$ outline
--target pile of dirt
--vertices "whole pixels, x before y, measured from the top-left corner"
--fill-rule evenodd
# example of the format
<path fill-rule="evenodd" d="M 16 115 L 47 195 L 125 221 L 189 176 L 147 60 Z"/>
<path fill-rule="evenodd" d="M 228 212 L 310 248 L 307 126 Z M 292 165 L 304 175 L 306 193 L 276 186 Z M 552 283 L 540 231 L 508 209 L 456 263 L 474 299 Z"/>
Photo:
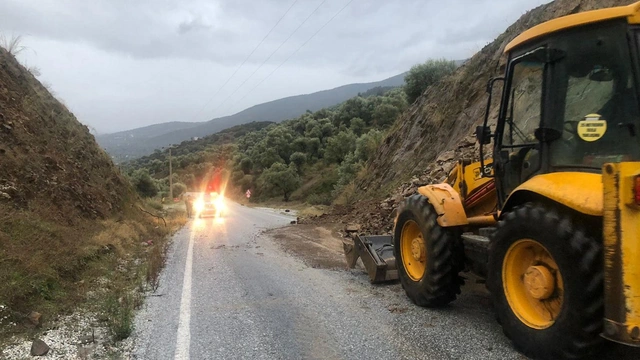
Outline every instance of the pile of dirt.
<path fill-rule="evenodd" d="M 503 75 L 506 59 L 503 52 L 507 44 L 520 33 L 540 23 L 562 16 L 594 9 L 631 4 L 635 0 L 557 0 L 529 11 L 497 38 L 457 69 L 455 73 L 427 89 L 421 97 L 398 119 L 367 167 L 365 176 L 357 180 L 356 184 L 361 197 L 368 200 L 359 202 L 352 209 L 336 209 L 335 213 L 325 217 L 334 217 L 341 222 L 361 224 L 363 233 L 389 233 L 392 223 L 392 212 L 403 198 L 412 195 L 419 186 L 443 181 L 455 162 L 464 158 L 475 161 L 479 159 L 478 146 L 473 135 L 474 126 L 482 124 L 487 100 L 486 85 L 489 78 Z M 500 96 L 494 96 L 490 116 L 490 124 L 496 124 Z M 325 221 L 322 217 L 302 221 Z M 496 88 L 493 93 L 498 94 L 502 89 Z"/>

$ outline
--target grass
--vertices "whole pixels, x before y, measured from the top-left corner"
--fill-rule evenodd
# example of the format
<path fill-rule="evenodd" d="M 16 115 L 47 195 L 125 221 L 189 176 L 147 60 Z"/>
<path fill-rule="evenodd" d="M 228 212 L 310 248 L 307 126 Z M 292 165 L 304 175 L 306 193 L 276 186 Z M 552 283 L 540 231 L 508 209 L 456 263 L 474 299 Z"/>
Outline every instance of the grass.
<path fill-rule="evenodd" d="M 157 199 L 150 198 L 145 200 L 146 205 L 157 211 L 161 211 L 164 209 L 161 201 Z"/>
<path fill-rule="evenodd" d="M 356 201 L 358 197 L 358 189 L 355 183 L 353 181 L 341 188 L 341 191 L 334 201 L 333 203 L 336 205 L 349 206 L 353 205 Z"/>
<path fill-rule="evenodd" d="M 75 229 L 44 221 L 24 213 L 11 212 L 11 222 L 5 217 L 0 217 L 0 280 L 3 284 L 3 289 L 0 293 L 0 304 L 7 306 L 8 320 L 21 323 L 30 311 L 42 312 L 44 319 L 53 319 L 58 315 L 73 312 L 79 305 L 96 306 L 94 310 L 104 313 L 104 318 L 114 341 L 126 338 L 132 330 L 134 310 L 142 304 L 143 293 L 148 290 L 156 290 L 159 284 L 159 275 L 164 265 L 169 236 L 187 222 L 185 214 L 178 209 L 172 209 L 164 214 L 167 224 L 166 228 L 158 219 L 132 209 L 121 220 L 113 219 L 83 224 Z M 15 327 L 0 326 L 0 341 L 21 333 L 30 333 L 34 331 L 21 326 Z"/>
<path fill-rule="evenodd" d="M 120 341 L 128 338 L 133 331 L 134 327 L 134 320 L 135 316 L 134 311 L 134 304 L 133 295 L 129 293 L 121 293 L 120 291 L 116 291 L 107 295 L 103 304 L 105 320 L 111 336 L 114 341 Z"/>
<path fill-rule="evenodd" d="M 164 266 L 165 262 L 165 250 L 159 246 L 155 246 L 148 254 L 147 260 L 146 275 L 146 281 L 153 290 L 154 291 L 158 289 L 159 283 L 159 276 L 161 271 Z"/>
<path fill-rule="evenodd" d="M 126 180 L 83 125 L 25 68 L 12 56 L 25 49 L 20 44 L 20 37 L 0 37 L 0 43 L 10 51 L 0 49 L 0 103 L 6 105 L 2 110 L 5 118 L 12 120 L 10 132 L 0 132 L 0 146 L 3 156 L 0 183 L 4 195 L 0 199 L 0 319 L 0 345 L 14 335 L 37 336 L 39 332 L 54 324 L 53 319 L 82 309 L 111 312 L 115 321 L 108 326 L 113 329 L 114 339 L 126 335 L 128 314 L 114 312 L 117 307 L 105 304 L 114 293 L 124 300 L 124 309 L 134 308 L 142 302 L 142 292 L 157 287 L 157 279 L 163 264 L 167 238 L 186 221 L 184 214 L 176 210 L 169 211 L 140 201 Z M 26 315 L 33 311 L 41 312 L 43 320 L 42 328 L 33 329 L 25 325 Z M 139 206 L 164 217 L 167 223 L 139 210 Z M 4 326 L 8 322 L 15 322 L 18 326 Z"/>
<path fill-rule="evenodd" d="M 9 39 L 5 34 L 0 34 L 0 46 L 7 50 L 11 55 L 15 56 L 21 52 L 27 49 L 25 46 L 21 45 L 23 38 L 21 35 L 12 35 Z"/>

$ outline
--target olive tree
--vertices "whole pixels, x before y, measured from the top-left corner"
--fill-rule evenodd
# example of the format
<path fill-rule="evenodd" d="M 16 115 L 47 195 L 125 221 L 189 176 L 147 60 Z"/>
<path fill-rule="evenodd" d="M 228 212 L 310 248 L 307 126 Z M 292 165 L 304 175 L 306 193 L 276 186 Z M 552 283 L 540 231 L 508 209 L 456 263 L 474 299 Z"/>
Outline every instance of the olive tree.
<path fill-rule="evenodd" d="M 415 65 L 411 68 L 405 76 L 405 84 L 404 89 L 406 93 L 410 104 L 414 102 L 427 88 L 437 82 L 444 77 L 452 73 L 457 67 L 455 61 L 440 59 L 437 60 L 431 59 L 424 63 Z"/>
<path fill-rule="evenodd" d="M 268 192 L 282 194 L 284 201 L 288 201 L 292 192 L 300 186 L 301 181 L 294 166 L 288 166 L 282 163 L 277 162 L 263 172 L 261 176 L 262 188 Z"/>

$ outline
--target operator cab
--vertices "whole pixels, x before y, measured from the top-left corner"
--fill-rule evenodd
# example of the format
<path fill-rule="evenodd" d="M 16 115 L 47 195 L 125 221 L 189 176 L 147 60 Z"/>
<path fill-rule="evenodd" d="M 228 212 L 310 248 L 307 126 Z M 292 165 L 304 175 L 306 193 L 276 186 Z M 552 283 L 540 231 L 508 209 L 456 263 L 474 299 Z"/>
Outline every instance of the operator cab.
<path fill-rule="evenodd" d="M 630 27 L 625 18 L 620 18 L 569 29 L 547 36 L 543 36 L 508 50 L 509 59 L 495 139 L 494 156 L 494 170 L 499 180 L 498 192 L 501 205 L 518 186 L 537 174 L 557 172 L 585 172 L 600 173 L 604 163 L 640 160 L 640 118 L 638 102 L 638 41 L 640 28 Z"/>

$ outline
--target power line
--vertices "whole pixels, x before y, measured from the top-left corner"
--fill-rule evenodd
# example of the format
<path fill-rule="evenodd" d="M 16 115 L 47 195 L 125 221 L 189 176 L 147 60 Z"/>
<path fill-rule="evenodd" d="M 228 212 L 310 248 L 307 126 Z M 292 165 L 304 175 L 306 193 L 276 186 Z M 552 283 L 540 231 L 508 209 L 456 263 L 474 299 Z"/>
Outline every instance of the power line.
<path fill-rule="evenodd" d="M 231 75 L 215 93 L 210 98 L 200 109 L 196 114 L 194 118 L 202 112 L 206 106 L 208 106 L 215 97 L 229 82 L 236 74 L 245 64 L 248 60 L 255 52 L 264 42 L 267 38 L 290 11 L 293 7 L 299 0 L 295 0 L 289 7 L 286 11 L 272 27 L 266 35 L 262 39 L 254 48 L 251 52 L 244 60 L 235 70 Z"/>
<path fill-rule="evenodd" d="M 223 101 L 219 106 L 214 109 L 214 112 L 222 106 L 245 84 L 258 70 L 262 68 L 267 61 L 270 60 L 273 55 L 293 36 L 311 17 L 327 0 L 323 0 L 307 17 L 279 46 L 261 63 L 259 67 L 255 69 L 253 73 L 248 77 L 228 96 Z"/>
<path fill-rule="evenodd" d="M 344 10 L 353 0 L 350 0 L 335 14 L 321 27 L 288 57 L 264 78 L 259 82 L 248 92 L 241 98 L 232 104 L 231 107 L 232 107 L 245 98 L 251 93 L 274 73 L 285 63 L 289 60 L 303 47 L 319 33 L 323 29 Z"/>

